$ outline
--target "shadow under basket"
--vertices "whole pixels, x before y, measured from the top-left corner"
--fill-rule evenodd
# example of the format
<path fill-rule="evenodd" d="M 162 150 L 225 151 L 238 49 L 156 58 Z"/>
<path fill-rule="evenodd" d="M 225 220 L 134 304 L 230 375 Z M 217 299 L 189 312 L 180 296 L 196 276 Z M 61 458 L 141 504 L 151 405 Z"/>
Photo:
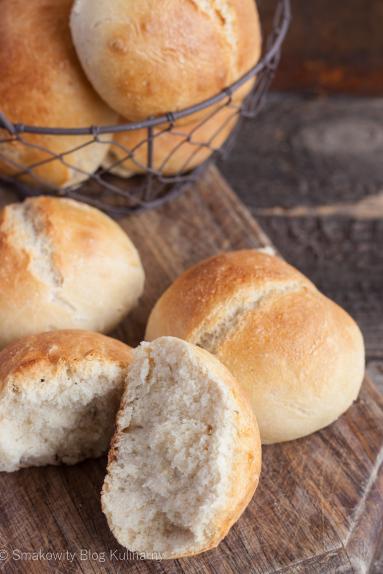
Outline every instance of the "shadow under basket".
<path fill-rule="evenodd" d="M 138 122 L 108 126 L 91 126 L 84 128 L 62 128 L 31 126 L 10 122 L 0 110 L 0 161 L 11 167 L 12 175 L 0 174 L 0 179 L 16 188 L 22 197 L 46 194 L 71 198 L 88 203 L 115 217 L 119 217 L 138 210 L 155 207 L 179 194 L 185 185 L 196 180 L 209 161 L 217 156 L 228 157 L 236 133 L 244 120 L 255 118 L 260 109 L 279 62 L 282 44 L 287 32 L 291 16 L 290 9 L 290 0 L 276 0 L 273 22 L 264 45 L 264 52 L 260 61 L 235 83 L 213 97 L 187 109 Z M 87 146 L 108 146 L 107 161 L 94 173 L 90 173 L 73 163 L 73 154 Z M 53 162 L 61 162 L 73 175 L 72 179 L 76 182 L 64 188 L 48 185 L 39 175 L 39 168 Z M 33 157 L 34 151 L 44 158 L 27 166 L 18 163 L 1 152 L 1 144 L 13 144 L 27 146 Z M 65 149 L 60 153 L 53 153 L 48 144 L 50 136 L 71 136 L 78 137 L 78 145 Z M 27 139 L 30 134 L 36 134 L 47 139 L 47 145 L 36 144 Z M 246 88 L 245 84 L 253 86 L 246 98 L 241 101 L 239 94 Z M 122 168 L 131 177 L 120 177 Z M 194 114 L 198 119 L 193 121 Z"/>

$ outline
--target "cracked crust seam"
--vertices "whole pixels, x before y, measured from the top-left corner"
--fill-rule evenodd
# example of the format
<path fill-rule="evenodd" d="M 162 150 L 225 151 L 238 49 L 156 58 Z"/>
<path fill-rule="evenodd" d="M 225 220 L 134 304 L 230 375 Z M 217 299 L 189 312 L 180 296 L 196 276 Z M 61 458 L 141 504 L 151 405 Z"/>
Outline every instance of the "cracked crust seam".
<path fill-rule="evenodd" d="M 52 300 L 59 305 L 73 312 L 78 312 L 77 308 L 68 300 L 64 297 L 62 292 L 64 279 L 59 269 L 54 262 L 54 248 L 47 234 L 47 226 L 43 216 L 36 207 L 27 202 L 20 204 L 14 204 L 8 207 L 7 212 L 7 218 L 2 225 L 3 231 L 7 237 L 9 242 L 16 250 L 25 252 L 28 256 L 28 271 L 39 281 L 50 289 Z"/>
<path fill-rule="evenodd" d="M 212 317 L 217 311 L 215 310 L 205 321 L 191 340 L 195 344 L 207 350 L 213 354 L 216 354 L 219 348 L 229 336 L 246 318 L 249 313 L 253 311 L 266 301 L 278 295 L 283 295 L 288 293 L 297 292 L 307 289 L 307 286 L 298 281 L 293 281 L 280 285 L 274 285 L 259 291 L 254 291 L 251 297 L 245 299 L 240 297 L 240 293 L 236 295 L 238 299 L 235 304 L 226 308 L 224 314 L 220 313 L 221 317 L 209 328 L 208 326 Z"/>

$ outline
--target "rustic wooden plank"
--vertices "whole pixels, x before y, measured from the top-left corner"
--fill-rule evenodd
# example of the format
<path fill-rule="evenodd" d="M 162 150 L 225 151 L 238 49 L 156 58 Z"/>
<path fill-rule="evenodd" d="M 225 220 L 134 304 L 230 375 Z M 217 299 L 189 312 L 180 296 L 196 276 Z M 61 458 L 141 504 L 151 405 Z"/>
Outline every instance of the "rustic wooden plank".
<path fill-rule="evenodd" d="M 10 475 L 0 474 L 0 545 L 10 554 L 0 568 L 9 573 L 65 571 L 71 573 L 115 573 L 125 571 L 133 573 L 190 574 L 251 574 L 322 572 L 368 572 L 377 547 L 382 524 L 383 496 L 381 464 L 383 437 L 383 398 L 366 378 L 359 400 L 337 423 L 313 436 L 286 444 L 265 447 L 262 480 L 256 495 L 243 516 L 219 548 L 199 557 L 169 562 L 150 562 L 124 558 L 123 549 L 113 540 L 100 509 L 99 494 L 105 470 L 105 459 L 85 462 L 74 467 L 27 469 Z M 139 247 L 148 276 L 146 290 L 141 304 L 118 331 L 117 335 L 134 344 L 142 337 L 147 316 L 155 299 L 178 273 L 196 261 L 224 249 L 271 246 L 266 237 L 214 168 L 210 168 L 196 187 L 158 210 L 131 216 L 120 222 Z M 66 557 L 47 560 L 14 560 L 12 553 L 16 550 L 70 552 L 75 555 L 72 563 Z"/>
<path fill-rule="evenodd" d="M 291 0 L 293 19 L 284 47 L 282 60 L 274 86 L 282 90 L 302 90 L 335 92 L 361 94 L 383 95 L 383 77 L 381 71 L 381 58 L 383 51 L 383 41 L 381 31 L 381 23 L 383 19 L 383 8 L 381 0 L 352 0 L 336 2 L 329 0 Z M 274 2 L 259 0 L 259 5 L 267 23 L 271 20 Z"/>
<path fill-rule="evenodd" d="M 296 206 L 320 206 L 340 202 L 351 203 L 382 191 L 383 175 L 383 165 L 381 160 L 383 149 L 383 98 L 321 97 L 307 97 L 301 95 L 275 94 L 269 96 L 265 105 L 255 121 L 244 122 L 238 134 L 235 145 L 224 162 L 220 163 L 220 169 L 231 186 L 252 211 L 276 207 L 290 208 Z"/>

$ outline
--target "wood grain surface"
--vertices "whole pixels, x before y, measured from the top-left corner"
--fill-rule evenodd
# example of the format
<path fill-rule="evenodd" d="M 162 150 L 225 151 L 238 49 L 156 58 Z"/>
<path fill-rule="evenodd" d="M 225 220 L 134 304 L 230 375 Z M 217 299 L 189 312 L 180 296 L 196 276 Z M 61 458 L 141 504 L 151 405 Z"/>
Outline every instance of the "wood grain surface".
<path fill-rule="evenodd" d="M 291 0 L 292 14 L 293 16 L 289 32 L 284 44 L 281 64 L 278 70 L 274 87 L 280 90 L 352 93 L 362 95 L 383 95 L 383 75 L 381 71 L 381 64 L 383 53 L 383 37 L 381 31 L 383 19 L 383 4 L 381 0 L 342 0 L 335 2 L 331 0 Z M 275 1 L 259 0 L 257 2 L 267 25 L 271 22 Z"/>
<path fill-rule="evenodd" d="M 383 457 L 383 399 L 372 383 L 366 378 L 360 397 L 347 414 L 330 427 L 310 437 L 286 444 L 265 447 L 262 480 L 256 495 L 240 520 L 219 548 L 199 557 L 174 561 L 144 561 L 124 553 L 111 534 L 101 511 L 99 494 L 105 471 L 105 459 L 85 462 L 73 467 L 27 469 L 11 474 L 0 474 L 0 570 L 9 573 L 43 574 L 48 572 L 87 573 L 235 574 L 368 572 L 380 541 L 383 512 L 383 474 L 381 466 Z M 211 166 L 196 187 L 160 209 L 132 216 L 121 222 L 140 250 L 147 273 L 147 284 L 142 302 L 116 333 L 131 344 L 136 344 L 142 338 L 147 317 L 153 302 L 179 272 L 199 260 L 222 250 L 270 246 L 269 241 L 258 225 L 224 182 L 215 168 Z M 2 196 L 7 202 L 13 196 Z"/>

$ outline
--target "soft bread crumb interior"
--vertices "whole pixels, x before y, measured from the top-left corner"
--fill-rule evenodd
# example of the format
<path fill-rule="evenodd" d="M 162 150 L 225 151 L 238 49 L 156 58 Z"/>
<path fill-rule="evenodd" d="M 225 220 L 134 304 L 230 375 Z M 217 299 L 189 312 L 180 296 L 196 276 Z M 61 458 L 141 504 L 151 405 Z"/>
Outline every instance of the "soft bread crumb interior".
<path fill-rule="evenodd" d="M 103 508 L 109 523 L 118 540 L 131 550 L 180 555 L 203 547 L 209 539 L 209 531 L 215 527 L 214 518 L 227 501 L 235 430 L 234 419 L 235 405 L 225 385 L 214 379 L 189 350 L 185 343 L 174 344 L 175 339 L 163 338 L 151 344 L 142 344 L 129 371 L 128 383 L 117 424 L 116 452 L 110 463 L 103 493 Z"/>
<path fill-rule="evenodd" d="M 0 470 L 12 471 L 22 467 L 64 463 L 73 464 L 86 458 L 99 456 L 107 450 L 113 432 L 115 417 L 119 404 L 124 382 L 124 372 L 118 365 L 103 363 L 96 361 L 86 361 L 69 368 L 60 368 L 55 376 L 41 372 L 36 379 L 30 378 L 26 384 L 18 384 L 17 380 L 8 384 L 6 394 L 0 402 Z"/>

